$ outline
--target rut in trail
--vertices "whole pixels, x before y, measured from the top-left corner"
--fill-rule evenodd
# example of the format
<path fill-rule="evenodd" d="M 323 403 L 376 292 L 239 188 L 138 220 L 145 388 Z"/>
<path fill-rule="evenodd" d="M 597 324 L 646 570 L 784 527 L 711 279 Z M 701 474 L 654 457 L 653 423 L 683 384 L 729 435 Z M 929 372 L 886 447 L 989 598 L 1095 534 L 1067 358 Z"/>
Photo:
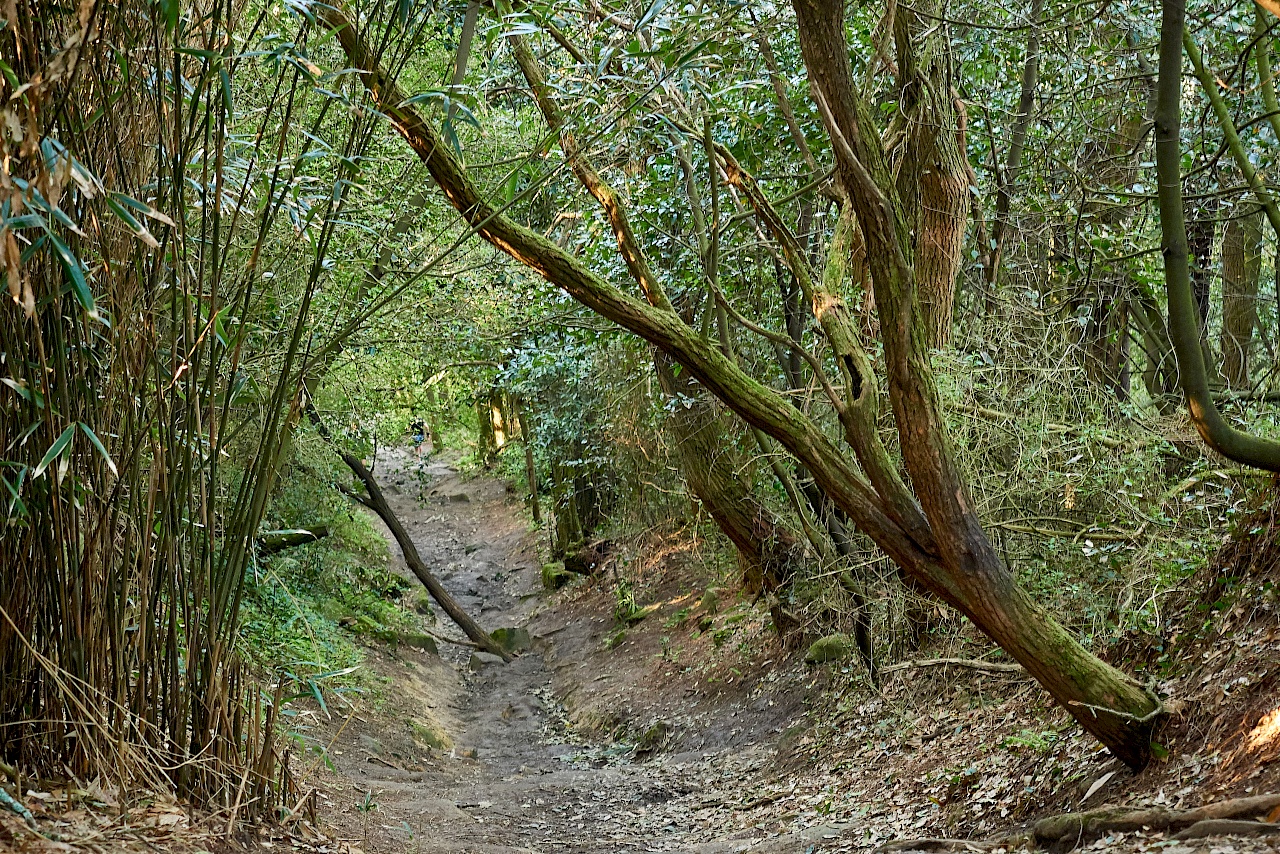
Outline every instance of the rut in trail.
<path fill-rule="evenodd" d="M 509 665 L 491 664 L 473 671 L 470 648 L 442 644 L 440 658 L 411 649 L 370 651 L 369 665 L 385 681 L 382 707 L 358 706 L 350 717 L 337 713 L 326 725 L 334 771 L 320 772 L 322 818 L 338 824 L 337 834 L 370 852 L 617 852 L 625 851 L 805 851 L 815 841 L 839 835 L 840 828 L 822 827 L 766 841 L 758 830 L 732 831 L 729 804 L 772 757 L 772 745 L 740 744 L 732 751 L 698 751 L 637 761 L 620 747 L 592 747 L 576 742 L 551 691 L 554 671 L 582 667 L 581 635 L 531 618 L 545 606 L 538 563 L 526 524 L 502 483 L 491 479 L 464 479 L 449 463 L 433 460 L 421 466 L 406 454 L 381 463 L 378 476 L 423 557 L 461 603 L 486 628 L 529 627 L 534 647 Z M 460 637 L 455 627 L 441 624 L 438 631 Z M 423 742 L 435 739 L 442 745 L 428 751 Z"/>

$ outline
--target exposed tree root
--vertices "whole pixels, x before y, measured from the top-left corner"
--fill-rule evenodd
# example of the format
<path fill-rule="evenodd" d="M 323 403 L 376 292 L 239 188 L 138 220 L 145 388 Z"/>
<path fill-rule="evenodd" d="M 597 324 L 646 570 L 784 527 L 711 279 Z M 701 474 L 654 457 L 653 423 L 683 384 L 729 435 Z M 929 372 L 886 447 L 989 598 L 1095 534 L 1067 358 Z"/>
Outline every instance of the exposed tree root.
<path fill-rule="evenodd" d="M 1223 801 L 1188 810 L 1173 810 L 1157 807 L 1138 809 L 1107 807 L 1081 813 L 1069 813 L 1042 819 L 1033 826 L 1034 837 L 1039 844 L 1054 851 L 1066 851 L 1110 833 L 1146 830 L 1176 832 L 1181 839 L 1251 832 L 1280 833 L 1280 825 L 1265 823 L 1268 814 L 1280 806 L 1280 793 Z"/>

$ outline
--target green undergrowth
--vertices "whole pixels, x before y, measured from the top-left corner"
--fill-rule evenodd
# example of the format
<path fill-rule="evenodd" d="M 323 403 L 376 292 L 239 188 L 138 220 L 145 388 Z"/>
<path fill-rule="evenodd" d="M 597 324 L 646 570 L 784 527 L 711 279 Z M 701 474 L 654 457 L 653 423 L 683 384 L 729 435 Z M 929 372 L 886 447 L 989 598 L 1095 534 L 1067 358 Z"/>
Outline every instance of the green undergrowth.
<path fill-rule="evenodd" d="M 375 688 L 375 682 L 360 667 L 364 659 L 361 642 L 385 642 L 400 636 L 414 637 L 422 631 L 423 613 L 430 615 L 430 608 L 417 594 L 417 587 L 391 571 L 388 544 L 368 517 L 327 486 L 297 473 L 281 487 L 265 527 L 282 528 L 328 525 L 329 537 L 264 557 L 252 567 L 246 581 L 241 633 L 242 653 L 260 669 L 287 673 L 303 683 L 331 673 L 327 683 L 334 687 Z"/>

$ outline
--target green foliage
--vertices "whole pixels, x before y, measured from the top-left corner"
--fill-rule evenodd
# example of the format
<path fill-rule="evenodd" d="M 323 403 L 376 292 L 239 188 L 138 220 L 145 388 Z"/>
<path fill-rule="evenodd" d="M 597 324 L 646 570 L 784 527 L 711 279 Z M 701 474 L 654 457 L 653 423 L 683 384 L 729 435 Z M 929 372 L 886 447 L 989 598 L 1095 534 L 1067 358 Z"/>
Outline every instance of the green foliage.
<path fill-rule="evenodd" d="M 267 670 L 286 665 L 298 673 L 325 672 L 358 665 L 363 659 L 355 636 L 362 634 L 385 643 L 408 643 L 420 634 L 419 619 L 400 603 L 412 605 L 415 586 L 390 570 L 388 545 L 366 514 L 351 508 L 346 499 L 313 478 L 300 474 L 285 481 L 272 506 L 271 524 L 286 527 L 327 523 L 332 531 L 330 537 L 269 556 L 258 566 L 245 590 L 243 648 L 251 659 Z"/>

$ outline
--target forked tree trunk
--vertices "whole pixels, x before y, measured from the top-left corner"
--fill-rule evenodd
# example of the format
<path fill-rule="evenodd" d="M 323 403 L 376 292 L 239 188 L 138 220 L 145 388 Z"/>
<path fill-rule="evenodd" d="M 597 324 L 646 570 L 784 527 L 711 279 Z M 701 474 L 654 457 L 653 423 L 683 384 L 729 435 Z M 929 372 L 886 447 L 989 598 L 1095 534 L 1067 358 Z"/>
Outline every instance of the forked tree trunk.
<path fill-rule="evenodd" d="M 1246 204 L 1235 209 L 1225 228 L 1222 247 L 1222 268 L 1223 284 L 1221 337 L 1222 371 L 1228 386 L 1234 389 L 1248 388 L 1249 382 L 1249 355 L 1257 319 L 1257 298 L 1261 265 L 1262 211 L 1256 205 Z"/>
<path fill-rule="evenodd" d="M 854 87 L 844 27 L 844 4 L 838 0 L 793 0 L 802 50 L 811 85 L 834 145 L 839 177 L 855 209 L 866 240 L 883 339 L 891 402 L 904 460 L 934 538 L 936 552 L 915 557 L 896 553 L 886 542 L 880 545 L 906 570 L 958 608 L 1028 670 L 1076 719 L 1130 766 L 1143 767 L 1150 758 L 1150 734 L 1158 716 L 1159 705 L 1131 679 L 1090 654 L 1020 588 L 986 536 L 954 458 L 929 361 L 915 278 L 910 264 L 903 210 L 868 108 Z M 824 473 L 810 467 L 821 483 Z"/>
<path fill-rule="evenodd" d="M 664 393 L 673 402 L 667 421 L 674 449 L 687 484 L 719 528 L 736 548 L 746 590 L 752 594 L 779 588 L 787 582 L 799 557 L 800 544 L 797 535 L 788 529 L 741 478 L 741 461 L 725 438 L 725 416 L 717 405 L 687 373 L 676 366 L 669 356 L 655 349 L 654 358 L 655 370 Z"/>

